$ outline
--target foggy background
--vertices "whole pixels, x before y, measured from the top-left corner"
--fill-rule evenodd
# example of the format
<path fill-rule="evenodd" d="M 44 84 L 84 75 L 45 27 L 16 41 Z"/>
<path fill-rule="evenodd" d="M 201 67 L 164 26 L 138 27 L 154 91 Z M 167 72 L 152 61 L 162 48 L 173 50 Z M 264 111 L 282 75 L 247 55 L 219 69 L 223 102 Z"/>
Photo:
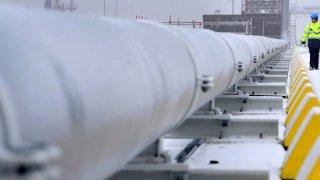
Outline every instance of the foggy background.
<path fill-rule="evenodd" d="M 191 21 L 193 20 L 202 21 L 202 14 L 214 14 L 215 10 L 219 9 L 221 12 L 221 14 L 232 14 L 232 0 L 112 0 L 106 0 L 106 15 L 115 17 L 116 11 L 116 1 L 117 1 L 118 5 L 118 17 L 123 18 L 131 19 L 135 19 L 137 15 L 146 17 L 153 20 L 160 21 L 168 21 L 170 15 L 174 19 L 180 18 L 182 20 L 186 20 Z M 103 15 L 104 9 L 104 0 L 74 0 L 78 3 L 78 8 L 77 12 L 79 13 L 97 15 Z M 26 6 L 34 7 L 38 7 L 42 8 L 44 4 L 44 0 L 0 0 L 0 2 L 17 3 Z M 241 0 L 234 0 L 235 8 L 235 14 L 241 14 Z"/>
<path fill-rule="evenodd" d="M 169 21 L 169 16 L 172 16 L 172 20 L 177 20 L 178 18 L 182 21 L 190 21 L 194 20 L 198 21 L 202 21 L 202 14 L 215 14 L 215 10 L 220 10 L 220 14 L 232 14 L 232 2 L 234 2 L 234 14 L 241 14 L 241 0 L 165 0 L 105 0 L 105 4 L 106 16 L 112 17 L 116 17 L 116 8 L 117 6 L 118 18 L 124 18 L 134 20 L 138 16 L 142 16 L 150 20 L 161 21 Z M 102 16 L 104 13 L 104 0 L 74 0 L 78 5 L 78 9 L 76 13 L 93 15 Z M 302 34 L 306 25 L 311 22 L 308 15 L 297 15 L 294 20 L 296 24 L 295 34 L 298 42 Z M 0 0 L 0 2 L 11 3 L 33 8 L 43 8 L 44 4 L 44 0 Z M 299 6 L 320 6 L 320 0 L 290 0 L 290 3 Z M 61 0 L 66 2 L 67 0 Z"/>

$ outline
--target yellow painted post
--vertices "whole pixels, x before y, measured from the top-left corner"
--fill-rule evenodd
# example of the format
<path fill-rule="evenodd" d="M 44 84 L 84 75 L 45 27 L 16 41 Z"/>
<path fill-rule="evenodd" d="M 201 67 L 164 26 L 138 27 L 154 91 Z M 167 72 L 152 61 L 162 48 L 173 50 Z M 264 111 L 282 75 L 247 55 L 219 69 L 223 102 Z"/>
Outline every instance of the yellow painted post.
<path fill-rule="evenodd" d="M 291 145 L 288 150 L 286 157 L 284 161 L 284 165 L 281 172 L 281 178 L 284 179 L 295 179 L 303 163 L 311 149 L 315 143 L 320 134 L 320 108 L 313 108 L 308 114 L 306 119 L 303 122 L 300 128 Z"/>
<path fill-rule="evenodd" d="M 293 112 L 292 119 L 288 120 L 287 119 L 288 123 L 286 131 L 283 145 L 285 146 L 283 147 L 289 147 L 293 140 L 299 128 L 306 117 L 308 113 L 314 107 L 320 107 L 320 105 L 318 99 L 316 95 L 312 93 L 307 93 L 303 98 L 301 102 L 296 102 L 298 103 L 298 107 L 296 111 Z"/>

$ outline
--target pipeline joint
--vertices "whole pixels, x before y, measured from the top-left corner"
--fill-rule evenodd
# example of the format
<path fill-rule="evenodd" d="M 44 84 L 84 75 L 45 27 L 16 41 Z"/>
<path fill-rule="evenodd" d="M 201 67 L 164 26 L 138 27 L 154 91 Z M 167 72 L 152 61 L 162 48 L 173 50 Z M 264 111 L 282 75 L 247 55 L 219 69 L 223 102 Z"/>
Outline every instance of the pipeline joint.
<path fill-rule="evenodd" d="M 210 75 L 202 75 L 202 76 L 198 78 L 198 82 L 199 81 L 202 92 L 204 92 L 204 93 L 210 90 L 210 88 L 214 87 L 214 77 Z"/>
<path fill-rule="evenodd" d="M 256 56 L 254 56 L 253 59 L 253 63 L 257 63 L 258 61 Z"/>
<path fill-rule="evenodd" d="M 237 70 L 238 68 L 238 72 L 242 72 L 243 70 L 243 65 L 244 63 L 240 61 L 237 63 L 237 68 L 238 66 Z"/>
<path fill-rule="evenodd" d="M 60 158 L 61 154 L 60 148 L 54 145 L 42 143 L 32 142 L 31 143 L 23 142 L 20 136 L 19 129 L 17 126 L 17 120 L 15 112 L 7 89 L 1 78 L 0 79 L 0 147 L 0 179 L 59 179 L 61 174 L 59 168 L 54 163 Z"/>
<path fill-rule="evenodd" d="M 1 161 L 0 166 L 0 179 L 4 178 L 4 179 L 28 178 L 53 179 L 57 179 L 61 175 L 60 169 L 53 164 L 53 160 L 54 161 L 60 157 L 60 150 L 52 145 L 40 144 L 42 143 L 36 144 L 25 145 L 20 147 L 13 147 L 9 149 L 5 149 L 1 150 L 0 157 Z"/>

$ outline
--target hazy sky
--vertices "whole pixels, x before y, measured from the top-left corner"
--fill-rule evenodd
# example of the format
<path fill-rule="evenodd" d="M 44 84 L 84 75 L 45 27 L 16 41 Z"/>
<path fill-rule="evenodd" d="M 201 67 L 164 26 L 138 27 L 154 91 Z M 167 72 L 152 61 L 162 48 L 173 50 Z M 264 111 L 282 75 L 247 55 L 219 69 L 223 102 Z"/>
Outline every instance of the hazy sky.
<path fill-rule="evenodd" d="M 170 15 L 175 19 L 179 18 L 182 20 L 202 20 L 202 14 L 213 14 L 218 8 L 222 14 L 232 14 L 232 0 L 118 0 L 118 16 L 124 18 L 135 19 L 136 15 L 144 16 L 154 20 L 161 21 L 167 21 Z M 103 8 L 104 0 L 75 0 L 78 4 L 79 8 L 78 13 L 92 14 L 97 15 L 103 15 Z M 44 0 L 0 0 L 0 2 L 12 2 L 21 4 L 26 6 L 37 7 L 43 8 Z M 106 0 L 106 7 L 107 15 L 111 16 L 115 16 L 116 0 Z M 234 0 L 235 4 L 235 14 L 240 14 L 241 10 L 241 0 Z M 64 1 L 69 1 L 67 0 L 61 0 Z"/>
<path fill-rule="evenodd" d="M 106 14 L 109 16 L 115 16 L 116 2 L 118 2 L 118 17 L 124 18 L 135 19 L 136 15 L 141 16 L 147 17 L 154 20 L 159 21 L 168 21 L 170 15 L 174 19 L 180 18 L 180 20 L 192 21 L 193 20 L 202 20 L 202 14 L 214 14 L 215 10 L 219 9 L 221 12 L 221 14 L 232 14 L 232 0 L 110 0 L 106 0 Z M 79 8 L 77 12 L 82 14 L 103 15 L 103 9 L 104 0 L 73 0 L 78 3 Z M 0 0 L 0 2 L 4 2 L 15 3 L 21 4 L 25 6 L 37 7 L 42 8 L 45 0 Z M 320 0 L 290 0 L 290 2 L 298 2 L 298 5 L 303 6 L 319 6 Z M 234 0 L 235 4 L 235 14 L 240 14 L 241 10 L 241 0 Z M 68 0 L 60 0 L 63 1 L 70 1 Z"/>

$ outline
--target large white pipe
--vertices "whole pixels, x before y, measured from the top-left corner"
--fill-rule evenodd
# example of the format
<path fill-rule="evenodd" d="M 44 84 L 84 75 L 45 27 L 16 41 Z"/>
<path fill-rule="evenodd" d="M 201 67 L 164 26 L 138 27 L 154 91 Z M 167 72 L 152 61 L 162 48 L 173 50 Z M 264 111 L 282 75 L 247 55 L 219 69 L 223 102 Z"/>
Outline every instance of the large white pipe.
<path fill-rule="evenodd" d="M 238 37 L 235 35 L 228 33 L 220 33 L 219 35 L 224 39 L 229 46 L 232 51 L 234 64 L 234 68 L 232 80 L 230 84 L 229 83 L 229 87 L 231 86 L 240 80 L 246 75 L 247 75 L 250 69 L 251 61 L 252 63 L 251 53 L 250 49 L 248 45 L 243 39 Z"/>
<path fill-rule="evenodd" d="M 252 63 L 254 56 L 258 56 L 258 62 L 269 60 L 260 56 L 267 50 L 262 48 L 271 39 L 248 37 L 215 33 L 210 31 L 174 28 L 150 22 L 139 23 L 128 21 L 79 16 L 0 6 L 0 33 L 2 37 L 0 43 L 0 79 L 3 93 L 7 94 L 17 120 L 18 129 L 22 142 L 42 142 L 58 145 L 64 154 L 57 164 L 63 169 L 63 179 L 102 179 L 110 176 L 122 167 L 130 160 L 159 137 L 180 124 L 192 113 L 204 104 L 225 90 L 252 70 L 257 67 L 259 63 Z M 245 63 L 243 71 L 239 72 L 236 65 L 239 60 Z M 286 43 L 278 40 L 277 48 L 283 49 Z"/>
<path fill-rule="evenodd" d="M 252 38 L 248 36 L 244 35 L 240 35 L 237 37 L 240 37 L 250 49 L 251 57 L 250 63 L 250 68 L 248 72 L 250 72 L 254 70 L 257 66 L 260 61 L 262 61 L 260 50 L 258 46 L 259 46 L 259 43 L 258 43 Z"/>

